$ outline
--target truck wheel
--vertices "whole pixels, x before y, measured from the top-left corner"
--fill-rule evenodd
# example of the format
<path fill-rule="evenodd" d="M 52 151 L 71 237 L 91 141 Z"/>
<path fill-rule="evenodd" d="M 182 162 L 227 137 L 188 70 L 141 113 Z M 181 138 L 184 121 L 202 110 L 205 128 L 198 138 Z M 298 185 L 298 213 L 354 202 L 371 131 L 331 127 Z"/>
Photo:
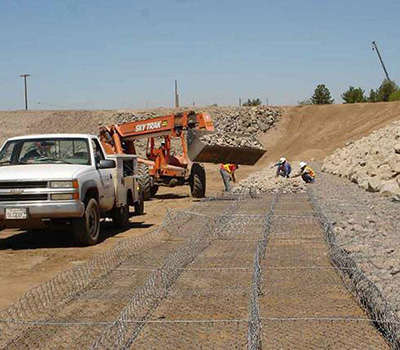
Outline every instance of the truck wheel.
<path fill-rule="evenodd" d="M 201 198 L 205 197 L 206 187 L 206 175 L 205 170 L 203 166 L 197 163 L 192 164 L 191 172 L 189 181 L 191 192 L 192 197 L 197 198 Z"/>
<path fill-rule="evenodd" d="M 113 213 L 113 222 L 115 227 L 119 228 L 123 228 L 129 225 L 129 205 L 125 205 L 117 208 L 114 208 Z"/>
<path fill-rule="evenodd" d="M 149 171 L 148 166 L 142 163 L 139 163 L 138 168 L 138 174 L 139 178 L 138 180 L 140 187 L 141 188 L 143 192 L 144 200 L 148 200 L 152 197 L 151 193 L 152 181 L 150 174 L 149 176 Z"/>
<path fill-rule="evenodd" d="M 159 186 L 157 185 L 153 185 L 152 187 L 151 185 L 150 192 L 151 197 L 154 197 L 157 192 L 159 188 Z"/>
<path fill-rule="evenodd" d="M 139 193 L 139 197 L 138 201 L 134 203 L 135 215 L 143 215 L 144 211 L 144 204 L 143 191 L 140 191 Z"/>
<path fill-rule="evenodd" d="M 74 236 L 77 243 L 84 245 L 92 245 L 96 244 L 99 238 L 100 230 L 100 212 L 98 204 L 96 199 L 90 198 L 86 205 L 84 214 L 82 218 L 78 218 L 73 220 L 72 224 Z"/>

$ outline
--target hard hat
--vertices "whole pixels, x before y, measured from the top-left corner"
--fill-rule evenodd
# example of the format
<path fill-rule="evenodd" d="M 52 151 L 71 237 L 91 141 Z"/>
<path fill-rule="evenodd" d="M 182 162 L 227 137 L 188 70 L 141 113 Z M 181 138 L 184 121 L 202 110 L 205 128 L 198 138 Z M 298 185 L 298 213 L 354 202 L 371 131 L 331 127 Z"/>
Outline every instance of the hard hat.
<path fill-rule="evenodd" d="M 281 157 L 279 161 L 280 164 L 281 162 L 281 164 L 285 162 L 286 162 L 286 158 L 285 157 Z"/>
<path fill-rule="evenodd" d="M 299 166 L 300 164 L 300 168 L 302 168 L 308 165 L 307 164 L 307 163 L 303 161 L 301 162 L 300 162 Z"/>

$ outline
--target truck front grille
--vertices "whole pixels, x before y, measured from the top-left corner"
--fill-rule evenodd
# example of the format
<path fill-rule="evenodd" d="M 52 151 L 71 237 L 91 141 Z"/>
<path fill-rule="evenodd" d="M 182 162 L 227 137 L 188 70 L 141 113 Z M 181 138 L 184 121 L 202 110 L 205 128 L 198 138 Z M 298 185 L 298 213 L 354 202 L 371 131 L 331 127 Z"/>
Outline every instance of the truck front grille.
<path fill-rule="evenodd" d="M 13 182 L 7 181 L 9 182 L 0 182 L 0 189 L 14 189 L 12 188 L 20 189 L 41 188 L 47 188 L 47 182 L 45 181 L 11 181 Z"/>
<path fill-rule="evenodd" d="M 47 194 L 8 194 L 6 195 L 0 195 L 0 202 L 4 202 L 8 201 L 12 202 L 13 201 L 41 201 L 49 199 Z"/>

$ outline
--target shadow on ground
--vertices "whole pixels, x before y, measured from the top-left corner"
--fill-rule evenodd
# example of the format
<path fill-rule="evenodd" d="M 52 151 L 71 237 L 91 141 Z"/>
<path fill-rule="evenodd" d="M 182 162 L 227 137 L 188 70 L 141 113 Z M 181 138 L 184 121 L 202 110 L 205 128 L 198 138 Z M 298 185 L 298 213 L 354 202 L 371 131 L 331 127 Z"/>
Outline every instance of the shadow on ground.
<path fill-rule="evenodd" d="M 179 199 L 191 197 L 189 195 L 185 195 L 179 194 L 167 193 L 169 194 L 162 194 L 156 195 L 155 194 L 154 199 L 161 199 L 159 200 L 166 199 Z"/>
<path fill-rule="evenodd" d="M 48 248 L 76 248 L 80 247 L 74 240 L 71 230 L 63 230 L 49 229 L 47 230 L 33 230 L 27 231 L 23 230 L 17 231 L 14 235 L 0 239 L 0 250 L 22 250 Z M 120 229 L 115 228 L 111 222 L 102 222 L 100 236 L 98 244 L 108 239 L 128 230 L 137 228 L 144 229 L 153 226 L 152 224 L 147 224 L 143 222 L 131 222 L 126 228 Z"/>

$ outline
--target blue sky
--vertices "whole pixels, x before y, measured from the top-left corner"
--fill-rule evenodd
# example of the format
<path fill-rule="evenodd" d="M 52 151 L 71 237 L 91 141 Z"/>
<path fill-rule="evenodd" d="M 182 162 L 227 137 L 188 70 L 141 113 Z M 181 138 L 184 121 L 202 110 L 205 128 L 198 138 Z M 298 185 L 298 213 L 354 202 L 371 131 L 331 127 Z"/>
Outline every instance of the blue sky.
<path fill-rule="evenodd" d="M 23 109 L 23 81 L 19 74 L 28 73 L 32 75 L 28 80 L 29 103 L 32 109 L 81 108 L 141 108 L 173 105 L 173 79 L 179 80 L 182 105 L 203 105 L 216 103 L 220 105 L 238 104 L 238 98 L 258 97 L 272 104 L 293 104 L 311 95 L 317 83 L 326 83 L 336 101 L 341 103 L 340 94 L 350 85 L 360 86 L 367 90 L 378 87 L 384 76 L 376 55 L 371 49 L 371 41 L 376 39 L 392 80 L 400 84 L 400 29 L 398 18 L 400 11 L 400 0 L 388 0 L 381 2 L 374 0 L 259 0 L 255 1 L 219 0 L 151 0 L 143 1 L 113 0 L 0 0 L 0 109 Z"/>

